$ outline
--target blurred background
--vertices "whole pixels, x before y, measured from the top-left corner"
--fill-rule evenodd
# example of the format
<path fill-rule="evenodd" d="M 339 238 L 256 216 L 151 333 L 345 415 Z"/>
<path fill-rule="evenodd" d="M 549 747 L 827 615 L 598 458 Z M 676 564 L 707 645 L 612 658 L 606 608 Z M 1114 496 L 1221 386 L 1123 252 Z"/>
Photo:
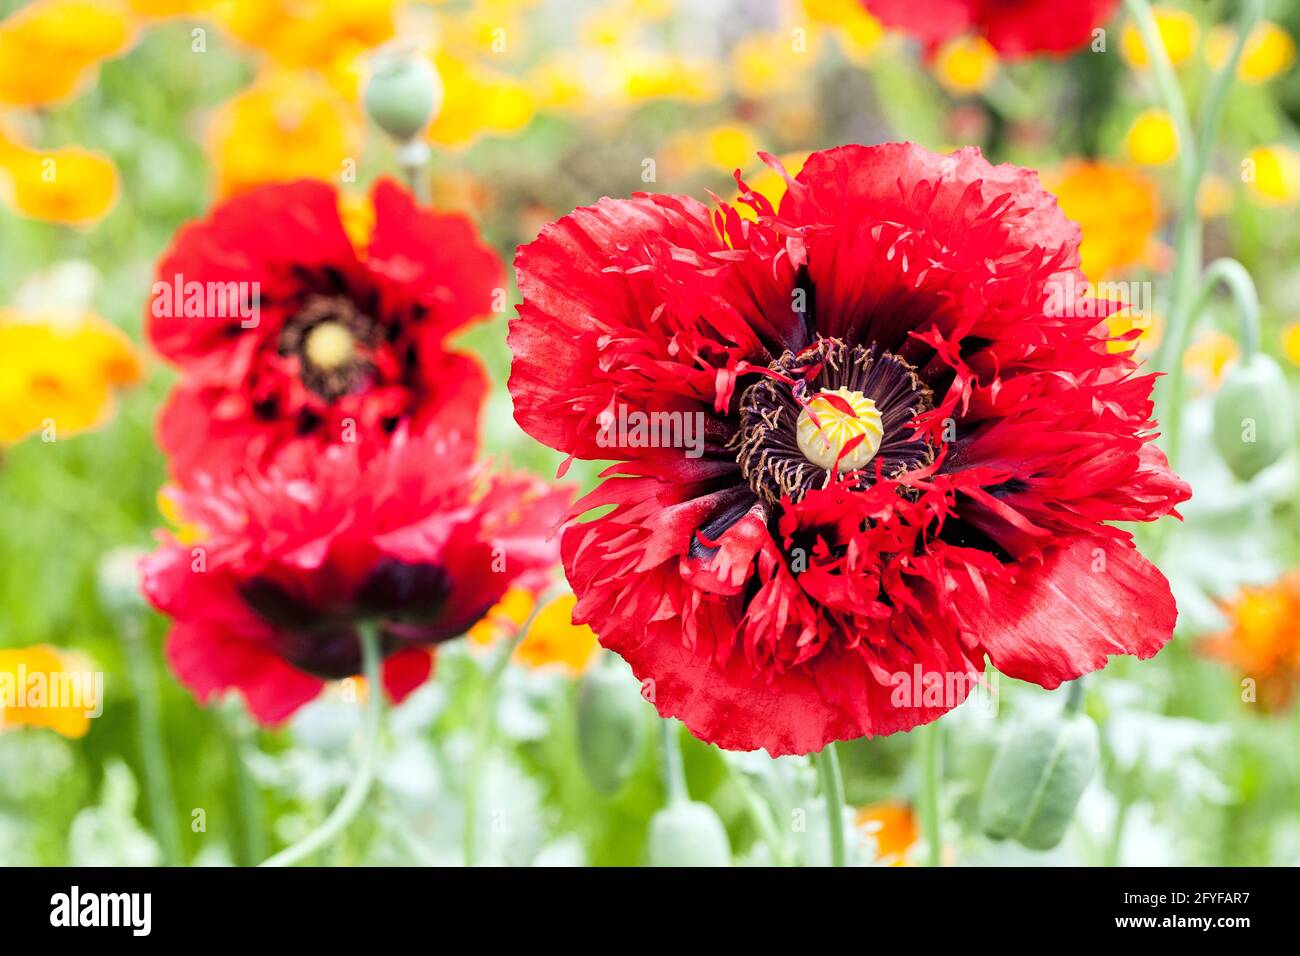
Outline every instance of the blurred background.
<path fill-rule="evenodd" d="M 978 144 L 992 160 L 1036 168 L 1084 232 L 1084 269 L 1091 280 L 1151 284 L 1153 309 L 1111 319 L 1116 333 L 1138 327 L 1144 356 L 1160 343 L 1180 142 L 1159 102 L 1140 42 L 1120 12 L 1106 26 L 1101 50 L 1007 65 L 980 39 L 960 38 L 931 51 L 883 28 L 853 0 L 466 0 L 432 4 L 389 0 L 0 0 L 0 607 L 0 672 L 55 659 L 104 675 L 102 716 L 0 709 L 0 864 L 250 864 L 320 820 L 350 778 L 357 707 L 333 691 L 277 731 L 254 731 L 237 700 L 202 710 L 167 671 L 160 650 L 167 623 L 138 605 L 130 563 L 167 521 L 157 499 L 165 474 L 153 422 L 174 374 L 142 343 L 141 326 L 154 263 L 178 227 L 220 198 L 261 183 L 307 176 L 330 180 L 360 200 L 377 174 L 397 174 L 393 147 L 360 106 L 368 53 L 397 37 L 420 42 L 441 75 L 446 102 L 428 132 L 433 204 L 469 213 L 505 261 L 545 223 L 600 197 L 650 191 L 733 197 L 735 170 L 775 200 L 783 184 L 755 155 L 770 151 L 794 173 L 810 149 L 908 139 L 938 150 Z M 1060 703 L 1035 687 L 1000 679 L 996 706 L 965 706 L 947 717 L 944 858 L 953 863 L 1300 865 L 1300 719 L 1292 703 L 1300 678 L 1300 487 L 1293 453 L 1247 482 L 1232 475 L 1210 443 L 1211 398 L 1240 353 L 1228 300 L 1212 303 L 1181 360 L 1191 383 L 1179 469 L 1195 489 L 1183 523 L 1150 536 L 1182 609 L 1177 638 L 1151 662 L 1119 658 L 1088 684 L 1086 708 L 1102 729 L 1102 763 L 1061 846 L 1043 854 L 981 836 L 975 807 L 1002 725 Z M 319 862 L 461 863 L 471 842 L 476 863 L 635 864 L 644 861 L 647 824 L 664 799 L 650 709 L 587 632 L 555 613 L 507 666 L 494 700 L 484 694 L 501 634 L 529 611 L 524 597 L 439 654 L 438 676 L 392 715 L 371 808 Z M 1206 256 L 1234 255 L 1254 276 L 1263 304 L 1263 349 L 1300 381 L 1300 76 L 1293 67 L 1300 3 L 1275 0 L 1247 45 L 1196 210 L 1206 223 Z M 723 753 L 682 736 L 691 795 L 719 813 L 736 863 L 825 862 L 825 825 L 807 760 Z M 900 735 L 842 746 L 856 861 L 903 865 L 915 860 L 913 741 Z M 1192 104 L 1233 43 L 1234 3 L 1192 0 L 1157 7 L 1161 36 Z M 552 478 L 561 457 L 527 438 L 511 420 L 504 315 L 492 315 L 458 340 L 487 365 L 495 385 L 483 421 L 487 449 L 499 460 Z M 569 476 L 589 485 L 597 469 L 578 463 Z M 478 806 L 466 811 L 466 774 L 473 772 Z M 622 728 L 613 757 L 600 727 Z"/>

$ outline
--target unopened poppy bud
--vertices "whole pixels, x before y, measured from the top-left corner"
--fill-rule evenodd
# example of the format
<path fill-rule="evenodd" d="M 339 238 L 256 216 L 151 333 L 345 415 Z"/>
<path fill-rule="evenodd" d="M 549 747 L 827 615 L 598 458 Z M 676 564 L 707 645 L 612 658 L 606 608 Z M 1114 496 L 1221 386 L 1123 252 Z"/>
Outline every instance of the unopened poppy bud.
<path fill-rule="evenodd" d="M 623 667 L 594 666 L 583 676 L 577 691 L 577 729 L 580 759 L 584 772 L 594 789 L 604 794 L 611 794 L 621 789 L 629 776 L 643 745 L 645 729 L 645 706 L 638 691 L 639 685 Z"/>
<path fill-rule="evenodd" d="M 1072 818 L 1080 798 L 1095 771 L 1100 752 L 1096 724 L 1084 714 L 1074 713 L 1035 718 L 1013 726 L 1003 738 L 984 786 L 980 811 L 981 827 L 993 839 L 1013 839 L 1030 849 L 1047 850 L 1059 844 Z"/>
<path fill-rule="evenodd" d="M 1264 354 L 1256 353 L 1226 374 L 1214 401 L 1213 416 L 1213 440 L 1215 447 L 1234 475 L 1248 481 L 1266 467 L 1281 459 L 1293 443 L 1295 427 L 1291 395 L 1284 373 L 1275 360 Z"/>
<path fill-rule="evenodd" d="M 145 610 L 147 606 L 141 590 L 141 575 L 139 565 L 146 553 L 138 549 L 129 547 L 120 547 L 106 552 L 101 558 L 97 568 L 96 588 L 100 604 L 110 617 L 121 618 Z"/>
<path fill-rule="evenodd" d="M 371 75 L 365 89 L 364 102 L 368 113 L 378 126 L 399 143 L 413 138 L 429 124 L 441 108 L 444 93 L 440 77 L 428 59 L 413 51 L 394 51 L 378 54 L 373 61 Z"/>
<path fill-rule="evenodd" d="M 730 848 L 725 829 L 717 814 L 709 805 L 693 801 L 679 800 L 671 803 L 652 817 L 648 840 L 648 860 L 652 867 L 724 867 L 730 865 Z"/>

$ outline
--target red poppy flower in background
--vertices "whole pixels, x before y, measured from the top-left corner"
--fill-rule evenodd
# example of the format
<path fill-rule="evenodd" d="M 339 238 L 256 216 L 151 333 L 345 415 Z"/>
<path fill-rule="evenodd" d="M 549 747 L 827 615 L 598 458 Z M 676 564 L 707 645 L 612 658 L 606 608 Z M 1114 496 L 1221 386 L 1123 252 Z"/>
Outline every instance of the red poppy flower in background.
<path fill-rule="evenodd" d="M 523 477 L 490 477 L 473 462 L 473 441 L 463 433 L 431 429 L 411 438 L 401 425 L 383 449 L 364 454 L 356 443 L 327 446 L 313 458 L 278 458 L 269 468 L 219 476 L 196 470 L 169 493 L 182 518 L 200 532 L 196 544 L 169 538 L 143 564 L 143 588 L 151 603 L 174 619 L 165 650 L 176 675 L 203 701 L 228 690 L 240 691 L 254 716 L 264 723 L 280 722 L 318 694 L 327 680 L 356 675 L 361 669 L 358 621 L 379 621 L 385 684 L 392 699 L 400 700 L 430 675 L 431 646 L 464 633 L 493 607 L 511 586 L 540 589 L 558 554 L 547 536 L 571 499 L 569 492 Z"/>
<path fill-rule="evenodd" d="M 1089 43 L 1094 29 L 1108 21 L 1119 5 L 1119 0 L 861 0 L 867 10 L 885 25 L 902 30 L 932 45 L 965 33 L 975 33 L 985 38 L 1004 58 L 1022 58 L 1040 54 L 1062 54 L 1071 52 Z"/>
<path fill-rule="evenodd" d="M 687 196 L 653 195 L 601 201 L 547 226 L 515 259 L 523 302 L 509 332 L 516 419 L 538 440 L 578 458 L 615 460 L 601 485 L 573 507 L 571 518 L 606 505 L 609 513 L 564 529 L 561 556 L 578 601 L 574 614 L 647 680 L 660 714 L 678 717 L 699 737 L 727 748 L 802 754 L 832 741 L 910 729 L 957 705 L 987 656 L 1002 673 L 1052 687 L 1102 666 L 1112 653 L 1151 657 L 1170 638 L 1177 613 L 1165 579 L 1109 521 L 1154 520 L 1190 495 L 1152 442 L 1151 375 L 1138 375 L 1130 352 L 1110 353 L 1103 318 L 1115 306 L 1091 299 L 1078 265 L 1080 234 L 1028 170 L 988 164 L 974 148 L 942 156 L 910 144 L 844 147 L 813 154 L 774 211 L 764 198 L 740 188 L 759 219 L 749 223 L 725 203 L 714 212 Z M 944 698 L 921 692 L 938 679 Z"/>
<path fill-rule="evenodd" d="M 177 476 L 199 466 L 218 469 L 238 461 L 264 462 L 288 446 L 309 453 L 331 443 L 386 436 L 402 421 L 416 434 L 448 403 L 465 415 L 476 415 L 485 387 L 483 372 L 474 358 L 445 350 L 445 336 L 490 310 L 494 291 L 503 285 L 502 266 L 465 217 L 418 208 L 407 191 L 387 180 L 373 188 L 373 227 L 362 249 L 354 245 L 341 219 L 337 189 L 320 181 L 262 186 L 221 203 L 206 219 L 184 227 L 161 260 L 148 312 L 148 331 L 155 348 L 181 368 L 182 375 L 161 416 L 158 436 Z"/>

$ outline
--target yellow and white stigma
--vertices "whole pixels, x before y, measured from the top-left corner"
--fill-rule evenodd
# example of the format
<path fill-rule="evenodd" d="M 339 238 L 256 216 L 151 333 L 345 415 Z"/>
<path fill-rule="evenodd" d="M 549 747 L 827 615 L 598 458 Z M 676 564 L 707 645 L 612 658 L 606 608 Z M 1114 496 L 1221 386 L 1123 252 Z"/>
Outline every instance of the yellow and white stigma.
<path fill-rule="evenodd" d="M 337 368 L 349 362 L 355 356 L 355 339 L 351 331 L 340 322 L 326 321 L 317 325 L 309 331 L 306 340 L 304 350 L 311 363 L 318 368 L 327 370 Z"/>
<path fill-rule="evenodd" d="M 883 439 L 883 427 L 881 415 L 874 401 L 861 393 L 844 388 L 820 391 L 800 414 L 796 424 L 796 435 L 798 446 L 807 459 L 823 469 L 830 470 L 846 445 L 859 435 L 866 436 L 839 461 L 839 472 L 843 473 L 863 468 L 876 454 Z M 823 397 L 829 394 L 842 399 L 855 413 L 850 415 Z M 813 419 L 815 414 L 821 428 Z"/>

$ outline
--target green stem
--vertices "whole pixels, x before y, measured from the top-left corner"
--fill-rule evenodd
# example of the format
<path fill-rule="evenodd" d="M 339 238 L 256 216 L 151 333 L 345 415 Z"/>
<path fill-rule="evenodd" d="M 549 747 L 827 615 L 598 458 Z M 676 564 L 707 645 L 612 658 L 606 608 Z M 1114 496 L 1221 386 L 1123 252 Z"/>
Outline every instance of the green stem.
<path fill-rule="evenodd" d="M 936 721 L 917 729 L 921 779 L 918 793 L 917 806 L 927 847 L 927 865 L 933 867 L 942 866 L 942 829 L 940 813 L 940 787 L 942 772 L 942 726 Z"/>
<path fill-rule="evenodd" d="M 818 770 L 823 797 L 826 805 L 827 824 L 829 833 L 830 864 L 833 868 L 846 866 L 846 845 L 843 810 L 845 802 L 841 770 L 835 743 L 831 741 L 813 758 Z"/>
<path fill-rule="evenodd" d="M 748 813 L 758 833 L 759 837 L 768 847 L 772 855 L 772 863 L 777 866 L 785 866 L 787 860 L 786 847 L 770 806 L 756 791 L 743 771 L 736 769 L 731 763 L 727 763 L 727 768 L 742 796 Z"/>
<path fill-rule="evenodd" d="M 1254 356 L 1260 348 L 1261 337 L 1260 302 L 1252 277 L 1241 263 L 1232 258 L 1222 258 L 1214 261 L 1207 266 L 1201 278 L 1200 291 L 1192 310 L 1191 326 L 1195 326 L 1196 320 L 1207 305 L 1220 283 L 1227 287 L 1236 302 L 1243 358 L 1248 359 Z"/>
<path fill-rule="evenodd" d="M 366 680 L 367 702 L 360 762 L 356 773 L 337 805 L 320 825 L 297 842 L 264 861 L 261 866 L 272 867 L 290 866 L 300 862 L 330 844 L 347 826 L 362 808 L 373 785 L 384 704 L 384 692 L 381 672 L 382 656 L 379 644 L 377 623 L 366 622 L 359 627 L 364 676 Z"/>
<path fill-rule="evenodd" d="M 248 754 L 253 748 L 249 724 L 242 706 L 232 700 L 221 716 L 229 741 L 232 752 L 232 769 L 240 814 L 240 828 L 243 865 L 252 865 L 266 856 L 266 841 L 265 820 L 260 795 L 248 769 Z"/>
<path fill-rule="evenodd" d="M 165 863 L 178 866 L 182 861 L 181 841 L 175 800 L 168 760 L 161 730 L 161 708 L 157 675 L 140 620 L 134 615 L 123 623 L 123 639 L 130 677 L 138 706 L 137 738 L 140 749 L 147 796 L 154 828 L 162 847 Z"/>
<path fill-rule="evenodd" d="M 1064 712 L 1068 717 L 1080 713 L 1084 700 L 1085 678 L 1081 676 L 1070 682 Z"/>
<path fill-rule="evenodd" d="M 1183 357 L 1195 316 L 1195 301 L 1201 281 L 1203 237 L 1197 202 L 1202 178 L 1209 165 L 1223 110 L 1247 37 L 1262 14 L 1262 0 L 1245 0 L 1242 6 L 1235 45 L 1226 64 L 1212 77 L 1203 103 L 1198 127 L 1194 132 L 1187 107 L 1148 0 L 1124 0 L 1142 38 L 1159 93 L 1175 125 L 1179 141 L 1180 189 L 1180 215 L 1175 232 L 1175 265 L 1168 311 L 1168 332 L 1157 351 L 1156 367 L 1168 374 L 1157 386 L 1157 419 L 1162 423 L 1167 457 L 1176 470 L 1181 436 L 1182 397 L 1184 380 Z"/>
<path fill-rule="evenodd" d="M 489 743 L 494 720 L 497 692 L 503 675 L 512 656 L 527 634 L 538 614 L 550 599 L 550 595 L 542 595 L 536 602 L 529 616 L 513 635 L 501 646 L 486 675 L 483 695 L 480 701 L 474 732 L 474 744 L 466 771 L 464 794 L 464 824 L 462 843 L 465 867 L 474 866 L 476 857 L 477 806 L 484 756 Z"/>
<path fill-rule="evenodd" d="M 687 802 L 689 797 L 683 759 L 680 746 L 680 736 L 676 723 L 670 718 L 663 718 L 660 722 L 660 738 L 666 791 L 669 803 Z"/>

